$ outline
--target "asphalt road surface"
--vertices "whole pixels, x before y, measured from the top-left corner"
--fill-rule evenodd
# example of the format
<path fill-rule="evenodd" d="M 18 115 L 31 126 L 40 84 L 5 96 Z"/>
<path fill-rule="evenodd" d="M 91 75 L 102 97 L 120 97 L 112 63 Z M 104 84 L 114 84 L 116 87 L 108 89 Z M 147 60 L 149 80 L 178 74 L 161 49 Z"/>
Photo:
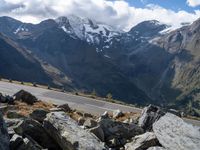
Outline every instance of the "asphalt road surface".
<path fill-rule="evenodd" d="M 111 112 L 118 109 L 122 110 L 124 112 L 136 112 L 140 113 L 141 109 L 129 106 L 122 105 L 93 99 L 84 97 L 56 91 L 46 89 L 42 88 L 29 86 L 18 84 L 0 81 L 0 92 L 4 94 L 11 95 L 15 94 L 17 92 L 22 89 L 27 91 L 31 93 L 41 100 L 51 102 L 55 104 L 63 104 L 68 103 L 70 107 L 75 109 L 89 113 L 96 115 L 100 115 L 106 111 Z M 200 126 L 200 121 L 199 121 L 188 119 L 184 120 L 195 125 Z"/>

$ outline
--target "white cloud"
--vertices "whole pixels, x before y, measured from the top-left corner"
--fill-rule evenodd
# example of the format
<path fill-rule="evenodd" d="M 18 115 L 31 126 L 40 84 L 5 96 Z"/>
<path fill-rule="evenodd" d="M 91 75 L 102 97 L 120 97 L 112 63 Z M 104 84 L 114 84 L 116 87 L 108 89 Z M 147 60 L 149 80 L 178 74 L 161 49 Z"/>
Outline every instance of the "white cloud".
<path fill-rule="evenodd" d="M 82 17 L 86 17 L 112 25 L 122 29 L 128 30 L 135 25 L 140 22 L 146 20 L 150 20 L 154 19 L 174 26 L 175 27 L 179 27 L 182 22 L 191 22 L 197 19 L 200 15 L 200 10 L 196 10 L 193 14 L 185 11 L 179 11 L 177 12 L 170 10 L 164 8 L 156 5 L 149 5 L 145 8 L 138 8 L 131 6 L 126 2 L 122 0 L 108 1 L 110 0 L 0 0 L 0 16 L 7 15 L 16 18 L 25 22 L 30 22 L 37 23 L 42 20 L 49 18 L 56 18 L 60 16 L 66 16 L 72 14 Z"/>
<path fill-rule="evenodd" d="M 187 0 L 187 4 L 192 7 L 195 7 L 200 5 L 200 0 Z"/>

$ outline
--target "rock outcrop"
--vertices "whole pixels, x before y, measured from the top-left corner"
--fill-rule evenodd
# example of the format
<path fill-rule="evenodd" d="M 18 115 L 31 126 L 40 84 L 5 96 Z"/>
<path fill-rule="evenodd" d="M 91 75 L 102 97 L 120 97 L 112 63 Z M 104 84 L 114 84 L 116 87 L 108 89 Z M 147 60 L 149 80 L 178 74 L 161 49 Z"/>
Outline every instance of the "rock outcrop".
<path fill-rule="evenodd" d="M 200 128 L 192 126 L 192 125 L 185 123 L 182 119 L 175 115 L 168 113 L 162 117 L 156 122 L 153 125 L 153 130 L 157 138 L 162 146 L 169 150 L 199 150 L 200 146 Z"/>
<path fill-rule="evenodd" d="M 52 112 L 47 115 L 47 117 L 44 121 L 44 127 L 55 141 L 59 144 L 62 149 L 73 150 L 77 149 L 84 150 L 90 149 L 95 150 L 101 150 L 105 149 L 104 144 L 100 142 L 97 138 L 90 133 L 83 129 L 79 127 L 77 123 L 63 112 Z"/>
<path fill-rule="evenodd" d="M 30 105 L 32 105 L 36 102 L 38 101 L 37 98 L 30 93 L 26 91 L 22 90 L 18 92 L 14 95 L 14 100 L 19 100 L 26 103 Z"/>
<path fill-rule="evenodd" d="M 142 112 L 141 117 L 139 119 L 139 124 L 138 122 L 139 126 L 140 126 L 146 131 L 152 131 L 152 127 L 153 123 L 157 121 L 159 118 L 165 114 L 159 107 L 151 105 L 148 105 L 150 106 L 144 108 Z"/>
<path fill-rule="evenodd" d="M 125 145 L 125 149 L 128 150 L 143 150 L 153 146 L 157 146 L 160 145 L 154 133 L 152 132 L 147 132 L 141 135 L 135 136 L 132 142 Z"/>
<path fill-rule="evenodd" d="M 8 133 L 7 128 L 2 115 L 0 111 L 0 150 L 9 150 L 9 137 Z"/>

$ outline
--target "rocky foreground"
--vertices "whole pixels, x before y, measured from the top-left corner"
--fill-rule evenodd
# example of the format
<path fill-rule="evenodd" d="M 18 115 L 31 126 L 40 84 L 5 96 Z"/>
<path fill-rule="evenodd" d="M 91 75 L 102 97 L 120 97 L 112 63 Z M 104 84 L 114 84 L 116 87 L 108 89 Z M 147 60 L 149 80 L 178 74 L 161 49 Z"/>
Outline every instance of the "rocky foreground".
<path fill-rule="evenodd" d="M 0 118 L 0 150 L 41 150 L 45 149 L 52 150 L 102 150 L 107 149 L 116 150 L 120 149 L 121 150 L 200 150 L 200 128 L 191 125 L 186 123 L 179 117 L 173 114 L 165 112 L 158 107 L 150 105 L 144 109 L 141 115 L 130 112 L 131 113 L 124 113 L 119 110 L 114 111 L 112 115 L 106 112 L 100 116 L 96 116 L 75 110 L 73 110 L 66 104 L 58 106 L 50 103 L 46 103 L 39 100 L 34 96 L 27 92 L 22 90 L 17 93 L 13 96 L 4 96 L 0 93 L 0 111 L 1 109 Z"/>

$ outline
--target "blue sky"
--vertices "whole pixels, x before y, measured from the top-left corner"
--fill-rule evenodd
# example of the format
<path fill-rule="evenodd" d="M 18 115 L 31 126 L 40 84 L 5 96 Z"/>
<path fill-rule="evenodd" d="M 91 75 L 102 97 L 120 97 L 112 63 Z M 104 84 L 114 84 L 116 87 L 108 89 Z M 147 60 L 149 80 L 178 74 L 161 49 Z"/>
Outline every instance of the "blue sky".
<path fill-rule="evenodd" d="M 191 7 L 187 4 L 187 0 L 126 0 L 129 4 L 136 7 L 143 8 L 147 5 L 149 4 L 153 4 L 158 5 L 167 9 L 170 9 L 176 11 L 184 10 L 190 12 L 194 12 L 194 10 L 200 9 L 200 6 L 192 7 Z"/>

